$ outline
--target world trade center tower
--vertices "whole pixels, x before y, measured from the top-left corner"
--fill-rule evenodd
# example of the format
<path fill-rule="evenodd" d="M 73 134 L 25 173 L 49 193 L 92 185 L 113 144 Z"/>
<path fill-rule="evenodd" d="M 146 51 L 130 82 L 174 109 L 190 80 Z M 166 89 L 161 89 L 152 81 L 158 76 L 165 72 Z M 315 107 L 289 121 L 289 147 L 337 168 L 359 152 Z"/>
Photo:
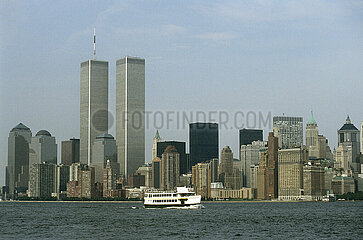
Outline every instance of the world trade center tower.
<path fill-rule="evenodd" d="M 145 59 L 144 59 L 127 56 L 116 61 L 116 135 L 118 158 L 118 163 L 120 164 L 121 174 L 127 177 L 136 171 L 138 167 L 142 166 L 145 162 Z"/>
<path fill-rule="evenodd" d="M 92 163 L 92 148 L 95 138 L 100 135 L 108 132 L 108 61 L 89 60 L 81 63 L 80 84 L 80 162 L 89 165 Z"/>

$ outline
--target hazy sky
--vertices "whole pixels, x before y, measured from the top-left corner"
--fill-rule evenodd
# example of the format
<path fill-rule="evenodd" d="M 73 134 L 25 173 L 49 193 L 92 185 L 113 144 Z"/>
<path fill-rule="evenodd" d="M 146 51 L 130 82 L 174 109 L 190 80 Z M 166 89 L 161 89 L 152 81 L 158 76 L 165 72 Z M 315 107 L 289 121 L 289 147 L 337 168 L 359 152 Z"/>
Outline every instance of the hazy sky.
<path fill-rule="evenodd" d="M 363 119 L 363 1 L 324 1 L 320 0 L 302 1 L 225 1 L 162 1 L 1 1 L 0 6 L 0 85 L 1 92 L 0 145 L 0 184 L 4 185 L 4 169 L 7 164 L 7 140 L 9 131 L 20 122 L 30 127 L 34 136 L 40 129 L 46 129 L 57 138 L 59 152 L 60 141 L 79 136 L 79 87 L 80 63 L 92 57 L 93 50 L 92 37 L 94 26 L 97 32 L 97 59 L 109 61 L 109 106 L 111 114 L 115 112 L 115 70 L 116 60 L 125 56 L 138 56 L 146 59 L 146 110 L 151 111 L 226 111 L 232 113 L 238 111 L 277 115 L 302 116 L 305 124 L 312 108 L 321 133 L 328 137 L 332 148 L 337 144 L 337 128 L 342 126 L 348 113 L 353 123 L 359 128 Z M 236 158 L 238 155 L 238 129 L 220 130 L 220 148 L 230 144 Z M 160 130 L 161 137 L 166 140 L 188 140 L 188 128 L 165 127 Z M 146 133 L 146 160 L 151 161 L 152 138 L 156 130 L 151 126 Z M 115 136 L 114 125 L 109 132 Z M 265 127 L 265 136 L 270 128 Z"/>

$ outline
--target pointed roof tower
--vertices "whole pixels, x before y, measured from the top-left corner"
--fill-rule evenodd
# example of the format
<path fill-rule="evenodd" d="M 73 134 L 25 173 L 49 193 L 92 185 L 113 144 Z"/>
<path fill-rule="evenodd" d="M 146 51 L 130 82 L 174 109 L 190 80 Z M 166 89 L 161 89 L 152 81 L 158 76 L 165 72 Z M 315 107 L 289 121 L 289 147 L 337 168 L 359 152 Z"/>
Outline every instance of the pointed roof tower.
<path fill-rule="evenodd" d="M 161 140 L 161 138 L 159 134 L 158 129 L 154 137 L 154 139 Z"/>
<path fill-rule="evenodd" d="M 311 110 L 310 118 L 309 119 L 307 123 L 308 124 L 312 124 L 317 125 L 316 120 L 315 120 L 313 115 L 313 111 Z"/>

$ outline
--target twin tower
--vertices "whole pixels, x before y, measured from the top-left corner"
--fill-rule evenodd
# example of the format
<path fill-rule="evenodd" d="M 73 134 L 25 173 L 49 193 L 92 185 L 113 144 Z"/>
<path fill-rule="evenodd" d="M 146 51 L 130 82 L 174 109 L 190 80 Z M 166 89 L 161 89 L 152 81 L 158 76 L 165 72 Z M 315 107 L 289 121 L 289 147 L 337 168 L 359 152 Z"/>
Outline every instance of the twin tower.
<path fill-rule="evenodd" d="M 130 57 L 125 57 L 116 61 L 116 131 L 117 161 L 120 166 L 120 173 L 127 177 L 129 175 L 135 172 L 137 168 L 145 163 L 145 60 L 140 58 Z M 80 163 L 92 165 L 92 150 L 93 144 L 97 136 L 107 133 L 110 127 L 112 120 L 109 114 L 108 107 L 108 61 L 89 60 L 81 63 L 80 84 Z"/>

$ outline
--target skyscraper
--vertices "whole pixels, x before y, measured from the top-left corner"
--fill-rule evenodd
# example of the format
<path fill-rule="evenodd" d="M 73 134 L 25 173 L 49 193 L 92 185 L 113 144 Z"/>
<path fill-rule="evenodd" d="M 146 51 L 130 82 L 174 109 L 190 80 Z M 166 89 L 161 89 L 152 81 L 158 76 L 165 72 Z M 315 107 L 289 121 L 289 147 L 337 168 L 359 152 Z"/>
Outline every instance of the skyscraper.
<path fill-rule="evenodd" d="M 233 163 L 233 153 L 229 146 L 227 146 L 222 150 L 221 155 L 221 161 L 219 169 L 219 178 L 223 183 L 225 188 L 230 189 L 240 189 L 241 187 L 241 174 L 238 168 L 234 168 Z"/>
<path fill-rule="evenodd" d="M 117 60 L 116 65 L 116 136 L 118 152 L 118 162 L 120 163 L 121 173 L 126 177 L 136 171 L 138 167 L 142 166 L 145 162 L 145 59 L 130 57 L 125 57 L 125 58 Z"/>
<path fill-rule="evenodd" d="M 156 156 L 157 158 L 157 143 L 161 141 L 162 140 L 159 134 L 158 129 L 156 133 L 156 134 L 153 139 L 152 157 L 152 161 Z"/>
<path fill-rule="evenodd" d="M 49 163 L 53 164 L 57 164 L 57 146 L 55 138 L 46 130 L 39 130 L 35 136 L 31 138 L 31 142 L 29 146 L 29 166 L 30 168 L 32 164 Z"/>
<path fill-rule="evenodd" d="M 186 144 L 185 142 L 173 141 L 159 141 L 161 142 L 157 142 L 157 147 L 156 156 L 160 158 L 162 158 L 162 155 L 167 147 L 170 146 L 174 146 L 177 150 L 180 156 L 180 163 L 179 170 L 180 174 L 184 174 L 187 173 L 187 162 L 185 146 Z"/>
<path fill-rule="evenodd" d="M 214 158 L 218 158 L 219 141 L 219 137 L 218 124 L 216 123 L 190 123 L 189 126 L 189 140 L 190 148 L 189 146 L 190 154 L 190 168 L 198 163 L 205 162 Z M 189 171 L 192 169 L 188 169 Z"/>
<path fill-rule="evenodd" d="M 263 141 L 263 130 L 255 129 L 245 129 L 245 128 L 239 130 L 239 149 L 241 149 L 241 146 L 244 145 L 252 144 L 253 141 Z"/>
<path fill-rule="evenodd" d="M 180 160 L 180 155 L 177 150 L 174 146 L 168 146 L 162 155 L 161 161 L 162 173 L 162 186 L 161 186 L 163 190 L 172 190 L 178 186 L 179 182 L 180 170 L 179 172 Z"/>
<path fill-rule="evenodd" d="M 278 200 L 298 200 L 302 198 L 303 194 L 303 164 L 307 159 L 307 150 L 301 146 L 300 148 L 284 149 L 278 150 Z"/>
<path fill-rule="evenodd" d="M 298 147 L 303 146 L 303 118 L 301 117 L 296 117 L 278 116 L 274 116 L 273 119 L 273 125 L 274 129 L 280 134 L 276 137 L 281 138 L 281 148 L 285 149 L 288 148 Z"/>
<path fill-rule="evenodd" d="M 29 197 L 33 197 L 37 198 L 46 199 L 52 197 L 52 193 L 58 193 L 57 186 L 57 164 L 42 162 L 44 163 L 34 163 L 30 166 L 29 185 L 29 189 L 28 193 Z"/>
<path fill-rule="evenodd" d="M 84 164 L 92 164 L 92 146 L 96 136 L 103 134 L 108 132 L 108 61 L 89 60 L 82 63 L 81 62 L 80 84 L 80 162 Z"/>
<path fill-rule="evenodd" d="M 259 163 L 260 159 L 260 150 L 264 148 L 266 148 L 266 142 L 262 141 L 254 141 L 250 144 L 245 145 L 241 145 L 240 150 L 241 171 L 242 177 L 242 186 L 247 187 L 251 187 L 251 178 L 250 180 L 251 172 L 251 165 L 254 165 Z"/>
<path fill-rule="evenodd" d="M 349 164 L 353 171 L 359 173 L 360 171 L 359 156 L 360 158 L 360 133 L 358 129 L 352 124 L 350 119 L 348 115 L 346 121 L 346 122 L 338 131 L 338 149 L 341 145 L 343 151 L 348 151 L 349 155 L 348 157 L 350 164 Z M 347 170 L 349 169 L 344 169 Z"/>
<path fill-rule="evenodd" d="M 8 165 L 7 169 L 8 181 L 9 192 L 10 198 L 14 198 L 14 192 L 25 192 L 28 186 L 29 174 L 29 144 L 31 139 L 32 133 L 30 129 L 24 125 L 25 124 L 20 123 L 11 130 L 9 134 L 8 141 Z"/>
<path fill-rule="evenodd" d="M 79 139 L 71 138 L 70 140 L 66 141 L 62 141 L 61 145 L 62 147 L 61 153 L 62 151 L 61 159 L 61 163 L 64 165 L 69 166 L 73 164 L 74 163 L 78 163 L 80 160 L 80 141 Z"/>
<path fill-rule="evenodd" d="M 120 164 L 117 164 L 117 151 L 116 142 L 114 138 L 111 134 L 104 134 L 97 136 L 94 142 L 93 147 L 93 151 L 92 162 L 90 166 L 95 168 L 95 181 L 101 183 L 102 183 L 103 179 L 103 170 L 106 166 L 108 159 L 113 169 L 117 170 L 119 173 L 119 166 L 117 168 L 114 164 L 118 165 Z"/>

